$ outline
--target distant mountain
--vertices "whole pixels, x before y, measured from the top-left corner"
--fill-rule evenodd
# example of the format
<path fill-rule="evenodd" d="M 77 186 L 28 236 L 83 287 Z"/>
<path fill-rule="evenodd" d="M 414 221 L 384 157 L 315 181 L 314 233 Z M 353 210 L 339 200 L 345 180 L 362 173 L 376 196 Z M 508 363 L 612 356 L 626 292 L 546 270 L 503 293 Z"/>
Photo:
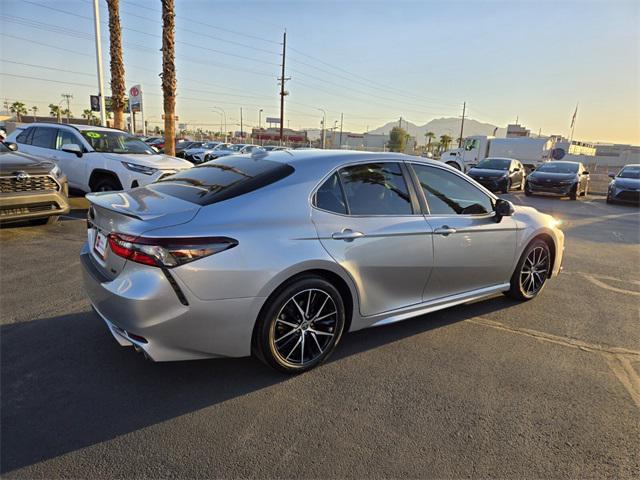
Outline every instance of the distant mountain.
<path fill-rule="evenodd" d="M 402 122 L 402 126 L 410 135 L 415 137 L 418 144 L 422 145 L 426 143 L 425 132 L 430 131 L 436 135 L 435 142 L 442 135 L 450 135 L 454 140 L 458 138 L 460 133 L 460 124 L 461 120 L 458 118 L 440 118 L 432 120 L 424 125 L 420 126 L 404 120 Z M 483 123 L 476 120 L 466 118 L 464 126 L 464 136 L 479 135 L 492 135 L 495 129 L 498 128 L 497 136 L 504 136 L 506 132 L 506 128 L 499 128 L 496 126 L 488 123 Z M 393 121 L 371 131 L 369 133 L 388 134 L 392 128 L 399 125 L 398 121 Z"/>

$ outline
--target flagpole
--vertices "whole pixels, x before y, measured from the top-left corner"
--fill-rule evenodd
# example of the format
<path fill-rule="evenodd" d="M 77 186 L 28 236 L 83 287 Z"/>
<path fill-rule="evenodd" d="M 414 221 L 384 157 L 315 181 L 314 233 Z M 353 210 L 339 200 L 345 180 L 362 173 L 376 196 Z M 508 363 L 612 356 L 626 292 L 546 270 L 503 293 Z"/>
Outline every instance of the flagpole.
<path fill-rule="evenodd" d="M 578 108 L 579 104 L 577 102 L 576 107 L 572 120 L 571 127 L 571 131 L 569 145 L 569 149 L 571 149 L 572 142 L 574 134 L 575 126 L 577 115 Z"/>

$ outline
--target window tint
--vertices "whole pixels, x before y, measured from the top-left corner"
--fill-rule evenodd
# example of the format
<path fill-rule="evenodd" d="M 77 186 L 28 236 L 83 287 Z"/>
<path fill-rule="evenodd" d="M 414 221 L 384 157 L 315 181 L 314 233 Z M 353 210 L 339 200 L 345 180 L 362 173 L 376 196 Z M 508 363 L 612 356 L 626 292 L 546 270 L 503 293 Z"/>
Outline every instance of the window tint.
<path fill-rule="evenodd" d="M 491 212 L 494 208 L 491 199 L 481 191 L 459 176 L 440 168 L 414 164 L 412 164 L 426 198 L 431 215 L 472 214 L 483 214 Z"/>
<path fill-rule="evenodd" d="M 81 149 L 85 150 L 81 143 L 77 137 L 73 132 L 66 130 L 60 129 L 58 131 L 55 149 L 60 150 L 63 145 L 72 144 L 78 145 Z"/>
<path fill-rule="evenodd" d="M 347 209 L 337 173 L 331 176 L 317 191 L 315 200 L 315 204 L 318 208 L 329 211 L 342 214 L 347 214 Z"/>
<path fill-rule="evenodd" d="M 33 127 L 23 130 L 16 138 L 16 142 L 19 143 L 26 144 L 30 144 L 29 139 L 30 134 L 34 131 Z"/>
<path fill-rule="evenodd" d="M 41 127 L 36 127 L 31 140 L 31 145 L 39 147 L 52 149 L 55 147 L 55 143 L 57 134 L 57 128 Z"/>
<path fill-rule="evenodd" d="M 385 163 L 356 165 L 341 169 L 339 173 L 341 182 L 344 189 L 350 214 L 355 215 L 403 215 L 412 214 L 411 202 L 406 183 L 400 166 L 396 163 Z"/>
<path fill-rule="evenodd" d="M 164 178 L 151 185 L 151 189 L 200 205 L 208 205 L 239 196 L 257 190 L 280 180 L 286 177 L 294 172 L 294 168 L 287 164 L 267 160 L 233 156 L 206 163 L 177 173 Z"/>

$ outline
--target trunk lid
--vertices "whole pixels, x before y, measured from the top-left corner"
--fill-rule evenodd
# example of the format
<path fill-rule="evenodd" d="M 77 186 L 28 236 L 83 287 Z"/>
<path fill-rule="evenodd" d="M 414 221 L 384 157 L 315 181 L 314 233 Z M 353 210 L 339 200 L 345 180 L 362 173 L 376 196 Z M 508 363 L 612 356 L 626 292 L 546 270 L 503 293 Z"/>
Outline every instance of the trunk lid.
<path fill-rule="evenodd" d="M 126 191 L 93 193 L 85 195 L 90 204 L 88 218 L 93 226 L 88 229 L 88 241 L 91 248 L 91 254 L 98 269 L 107 277 L 114 278 L 120 273 L 126 264 L 127 260 L 114 254 L 110 249 L 107 241 L 103 256 L 96 248 L 96 238 L 102 235 L 102 240 L 111 233 L 118 233 L 135 236 L 139 236 L 151 230 L 183 224 L 191 221 L 201 207 L 196 204 L 163 194 L 147 187 L 142 187 Z"/>

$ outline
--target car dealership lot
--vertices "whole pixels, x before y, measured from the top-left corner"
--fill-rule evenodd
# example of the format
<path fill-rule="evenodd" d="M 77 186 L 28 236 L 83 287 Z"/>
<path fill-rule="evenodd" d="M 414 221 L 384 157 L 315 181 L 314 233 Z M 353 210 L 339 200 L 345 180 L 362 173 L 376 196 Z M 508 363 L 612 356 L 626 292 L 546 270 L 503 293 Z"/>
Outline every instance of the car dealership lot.
<path fill-rule="evenodd" d="M 346 335 L 329 363 L 296 378 L 278 374 L 250 358 L 155 364 L 116 343 L 91 311 L 82 287 L 78 254 L 85 235 L 82 199 L 73 199 L 71 216 L 52 226 L 11 228 L 0 230 L 2 383 L 1 472 L 6 477 L 367 477 L 631 477 L 640 470 L 640 311 L 640 215 L 637 207 L 605 204 L 603 196 L 590 196 L 581 201 L 525 196 L 520 192 L 503 196 L 518 204 L 528 204 L 562 219 L 567 239 L 563 275 L 551 281 L 538 299 L 519 304 L 501 296 L 399 323 Z"/>

